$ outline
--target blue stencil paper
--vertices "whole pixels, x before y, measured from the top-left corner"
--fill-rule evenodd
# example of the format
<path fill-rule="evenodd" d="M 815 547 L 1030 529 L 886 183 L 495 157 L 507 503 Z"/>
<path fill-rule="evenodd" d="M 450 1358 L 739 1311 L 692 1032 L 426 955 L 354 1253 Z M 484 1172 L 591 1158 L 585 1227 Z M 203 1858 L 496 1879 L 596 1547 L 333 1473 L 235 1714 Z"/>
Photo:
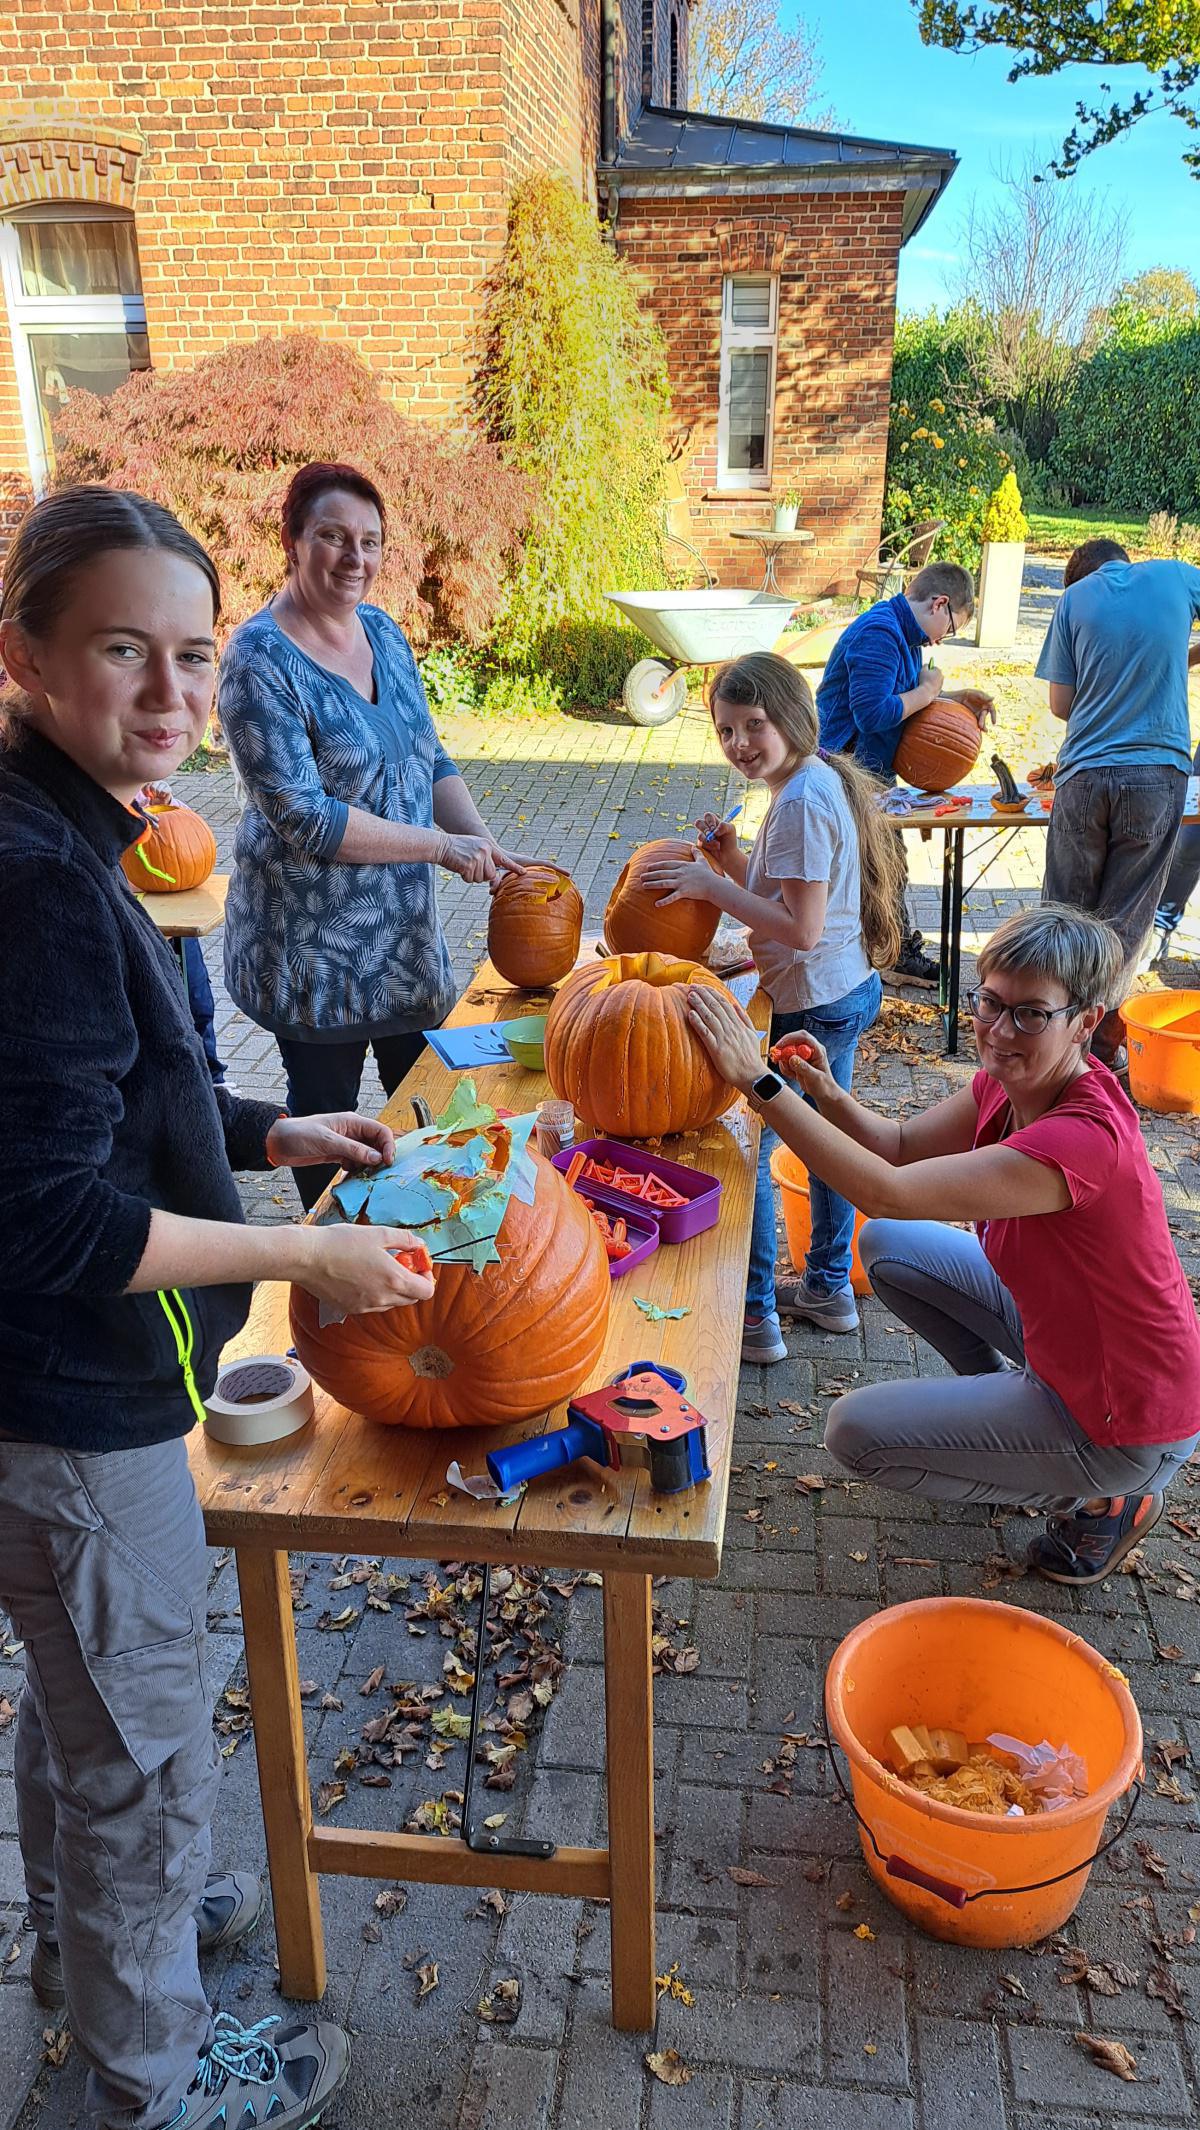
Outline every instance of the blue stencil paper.
<path fill-rule="evenodd" d="M 449 1069 L 459 1071 L 497 1063 L 508 1064 L 512 1062 L 511 1055 L 499 1033 L 501 1022 L 423 1031 L 425 1040 Z"/>
<path fill-rule="evenodd" d="M 478 1100 L 473 1081 L 462 1082 L 437 1123 L 397 1139 L 393 1162 L 370 1175 L 348 1178 L 335 1187 L 332 1195 L 344 1219 L 411 1230 L 419 1236 L 435 1261 L 469 1263 L 476 1272 L 501 1258 L 497 1239 L 511 1196 L 532 1204 L 537 1183 L 529 1143 L 536 1113 L 498 1120 L 494 1109 Z M 497 1153 L 508 1157 L 497 1167 Z"/>

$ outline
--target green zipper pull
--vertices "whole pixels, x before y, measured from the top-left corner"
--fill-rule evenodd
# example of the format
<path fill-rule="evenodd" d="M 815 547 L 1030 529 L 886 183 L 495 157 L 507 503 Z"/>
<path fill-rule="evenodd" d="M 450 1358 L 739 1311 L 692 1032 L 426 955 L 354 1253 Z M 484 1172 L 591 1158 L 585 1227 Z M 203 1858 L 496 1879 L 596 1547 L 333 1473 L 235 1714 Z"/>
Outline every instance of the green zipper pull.
<path fill-rule="evenodd" d="M 195 1381 L 192 1362 L 194 1339 L 193 1324 L 178 1289 L 173 1289 L 168 1292 L 156 1290 L 175 1342 L 177 1361 L 182 1371 L 189 1400 L 196 1416 L 202 1425 L 207 1421 L 206 1410 Z M 176 1319 L 171 1306 L 172 1300 L 177 1307 L 182 1324 Z"/>

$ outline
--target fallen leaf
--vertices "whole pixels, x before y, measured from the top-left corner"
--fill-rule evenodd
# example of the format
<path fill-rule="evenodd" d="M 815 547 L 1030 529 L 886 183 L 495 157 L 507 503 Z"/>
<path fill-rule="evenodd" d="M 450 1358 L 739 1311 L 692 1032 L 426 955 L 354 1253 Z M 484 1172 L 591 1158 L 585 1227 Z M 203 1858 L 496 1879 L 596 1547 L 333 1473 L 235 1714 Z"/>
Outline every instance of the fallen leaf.
<path fill-rule="evenodd" d="M 939 1564 L 935 1559 L 926 1557 L 915 1557 L 897 1556 L 892 1558 L 892 1565 L 898 1566 L 932 1568 Z"/>
<path fill-rule="evenodd" d="M 729 1866 L 726 1873 L 732 1882 L 741 1886 L 763 1888 L 775 1886 L 779 1883 L 755 1871 L 741 1866 Z"/>
<path fill-rule="evenodd" d="M 820 1474 L 806 1474 L 797 1476 L 794 1483 L 796 1490 L 809 1494 L 824 1491 L 826 1484 L 825 1480 Z"/>
<path fill-rule="evenodd" d="M 644 2056 L 645 2066 L 659 2082 L 669 2086 L 681 2086 L 689 2082 L 693 2074 L 673 2047 L 660 2051 L 650 2052 Z"/>
<path fill-rule="evenodd" d="M 452 1704 L 447 1702 L 434 1710 L 430 1718 L 431 1727 L 439 1736 L 456 1739 L 465 1740 L 470 1734 L 470 1720 L 467 1714 L 455 1710 Z"/>
<path fill-rule="evenodd" d="M 875 1942 L 876 1934 L 868 1923 L 864 1922 L 855 1927 L 853 1934 L 858 1939 L 864 1942 Z"/>
<path fill-rule="evenodd" d="M 1172 1662 L 1181 1660 L 1184 1655 L 1183 1649 L 1175 1644 L 1163 1644 L 1155 1643 L 1154 1645 L 1157 1656 L 1161 1659 Z"/>
<path fill-rule="evenodd" d="M 0 1730 L 6 1729 L 15 1719 L 17 1712 L 16 1707 L 6 1696 L 0 1695 Z"/>
<path fill-rule="evenodd" d="M 428 1960 L 416 1968 L 416 1976 L 418 1984 L 416 2001 L 420 2001 L 437 1989 L 440 1981 L 438 1963 L 434 1960 Z"/>
<path fill-rule="evenodd" d="M 865 1563 L 868 1559 L 868 1554 L 863 1551 L 853 1551 L 848 1555 L 852 1560 L 859 1564 Z"/>
<path fill-rule="evenodd" d="M 1141 1861 L 1145 1875 L 1165 1883 L 1168 1878 L 1168 1866 L 1166 1860 L 1155 1850 L 1147 1839 L 1139 1838 L 1134 1841 L 1133 1846 Z"/>
<path fill-rule="evenodd" d="M 325 1781 L 318 1786 L 316 1801 L 318 1813 L 323 1815 L 328 1813 L 343 1801 L 347 1793 L 347 1784 L 342 1781 Z"/>
<path fill-rule="evenodd" d="M 490 1912 L 502 1917 L 508 1912 L 508 1904 L 503 1894 L 497 1889 L 493 1888 L 484 1893 L 477 1904 L 476 1913 L 480 1915 Z M 502 1823 L 506 1815 L 494 1815 L 493 1819 Z M 490 1825 L 493 1821 L 485 1821 L 484 1825 Z"/>
<path fill-rule="evenodd" d="M 327 1692 L 322 1695 L 320 1706 L 323 1711 L 341 1712 L 343 1708 L 343 1703 L 341 1699 L 331 1692 Z"/>
<path fill-rule="evenodd" d="M 385 1888 L 375 1896 L 373 1904 L 377 1912 L 386 1919 L 391 1919 L 403 1912 L 408 1903 L 409 1895 L 407 1889 L 403 1887 Z"/>
<path fill-rule="evenodd" d="M 1127 2082 L 1137 2082 L 1136 2059 L 1123 2043 L 1080 2031 L 1075 2034 L 1075 2041 L 1087 2051 L 1098 2065 Z"/>
<path fill-rule="evenodd" d="M 1159 1966 L 1149 1970 L 1146 1985 L 1146 1996 L 1163 2002 L 1169 2014 L 1182 2018 L 1186 2017 L 1185 2007 L 1180 1997 L 1177 1983 L 1166 1968 Z"/>
<path fill-rule="evenodd" d="M 1018 1999 L 1027 1999 L 1027 1992 L 1023 1984 L 1018 1976 L 1011 1972 L 1004 1972 L 999 1975 L 998 1980 L 1001 1987 L 1010 1995 Z"/>
<path fill-rule="evenodd" d="M 521 1997 L 521 1984 L 517 1978 L 508 1978 L 499 1982 L 476 2006 L 478 2016 L 487 2023 L 512 2025 L 519 2016 Z"/>
<path fill-rule="evenodd" d="M 857 1903 L 856 1897 L 852 1892 L 847 1890 L 836 1896 L 834 1905 L 840 1912 L 849 1913 Z"/>
<path fill-rule="evenodd" d="M 51 2027 L 42 2030 L 43 2060 L 55 2068 L 61 2067 L 65 2061 L 71 2046 L 71 2029 L 65 2025 L 56 2029 Z"/>
<path fill-rule="evenodd" d="M 508 1817 L 507 1813 L 495 1813 L 486 1817 L 483 1822 L 485 1829 L 494 1830 L 503 1825 Z"/>
<path fill-rule="evenodd" d="M 363 1682 L 359 1689 L 360 1695 L 366 1697 L 374 1694 L 379 1688 L 383 1681 L 385 1667 L 382 1665 L 375 1667 Z"/>
<path fill-rule="evenodd" d="M 305 1678 L 298 1681 L 298 1691 L 301 1698 L 305 1698 L 317 1692 L 318 1688 L 318 1681 Z"/>

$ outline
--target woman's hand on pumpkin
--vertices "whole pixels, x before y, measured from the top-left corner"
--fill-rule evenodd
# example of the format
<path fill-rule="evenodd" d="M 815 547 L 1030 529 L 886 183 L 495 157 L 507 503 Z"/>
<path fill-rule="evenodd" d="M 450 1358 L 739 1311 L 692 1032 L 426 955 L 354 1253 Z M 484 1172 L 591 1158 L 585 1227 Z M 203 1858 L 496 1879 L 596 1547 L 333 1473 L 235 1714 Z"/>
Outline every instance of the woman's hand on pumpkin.
<path fill-rule="evenodd" d="M 672 860 L 664 859 L 647 868 L 643 877 L 645 888 L 654 895 L 659 908 L 681 901 L 705 902 L 720 906 L 722 876 L 705 863 L 692 860 Z"/>
<path fill-rule="evenodd" d="M 491 838 L 484 834 L 445 834 L 443 847 L 437 861 L 441 866 L 455 874 L 467 884 L 493 883 L 498 876 L 494 853 L 496 847 Z"/>
<path fill-rule="evenodd" d="M 745 1092 L 765 1070 L 759 1036 L 744 1009 L 729 992 L 710 985 L 692 985 L 688 993 L 688 1015 L 691 1026 L 708 1053 L 718 1073 L 732 1085 Z"/>
<path fill-rule="evenodd" d="M 518 874 L 531 867 L 545 862 L 531 855 L 511 852 L 493 841 L 492 846 L 493 860 L 498 870 L 493 885 L 501 885 L 503 876 L 507 874 Z"/>
<path fill-rule="evenodd" d="M 294 1232 L 299 1261 L 294 1277 L 312 1296 L 351 1316 L 429 1300 L 435 1290 L 432 1274 L 413 1271 L 397 1262 L 394 1252 L 422 1248 L 419 1238 L 403 1229 L 354 1224 L 298 1227 Z"/>
<path fill-rule="evenodd" d="M 394 1159 L 394 1132 L 381 1121 L 352 1111 L 299 1117 L 281 1117 L 269 1128 L 265 1147 L 272 1166 L 292 1168 L 331 1163 L 351 1171 L 382 1167 Z"/>
<path fill-rule="evenodd" d="M 955 699 L 975 717 L 982 732 L 990 722 L 993 726 L 998 719 L 993 697 L 985 691 L 972 688 L 965 688 L 955 692 L 949 699 Z"/>

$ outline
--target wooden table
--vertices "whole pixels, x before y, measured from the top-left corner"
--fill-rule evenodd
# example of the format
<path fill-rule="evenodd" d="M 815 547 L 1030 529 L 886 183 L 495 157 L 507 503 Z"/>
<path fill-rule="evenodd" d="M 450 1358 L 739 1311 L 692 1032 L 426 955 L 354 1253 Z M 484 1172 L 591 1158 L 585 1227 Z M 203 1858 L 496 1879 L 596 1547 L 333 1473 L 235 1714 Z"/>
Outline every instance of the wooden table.
<path fill-rule="evenodd" d="M 762 528 L 746 527 L 730 529 L 729 538 L 752 541 L 759 547 L 764 559 L 765 566 L 761 589 L 779 594 L 780 590 L 776 575 L 776 561 L 781 551 L 789 547 L 810 544 L 815 536 L 811 531 L 800 529 L 789 531 L 777 530 L 771 527 Z"/>
<path fill-rule="evenodd" d="M 928 808 L 902 816 L 888 816 L 900 832 L 939 830 L 943 835 L 939 957 L 939 1005 L 945 1036 L 945 1055 L 957 1055 L 959 1044 L 959 1008 L 962 922 L 967 897 L 977 887 L 1016 835 L 1028 830 L 1047 831 L 1051 815 L 1035 794 L 1026 813 L 1016 816 L 997 814 L 991 803 L 994 786 L 957 786 L 949 797 L 969 797 L 971 804 L 940 814 L 935 810 L 945 802 L 931 797 Z M 970 881 L 963 883 L 966 832 L 988 832 L 972 845 L 972 858 L 991 852 Z M 1190 776 L 1183 820 L 1188 823 L 1200 821 L 1200 777 Z"/>
<path fill-rule="evenodd" d="M 709 1420 L 710 1483 L 671 1497 L 655 1497 L 642 1470 L 600 1475 L 587 1465 L 541 1479 L 508 1507 L 476 1502 L 446 1485 L 446 1465 L 457 1456 L 466 1472 L 481 1472 L 487 1447 L 564 1424 L 563 1407 L 500 1437 L 483 1432 L 415 1433 L 369 1423 L 318 1392 L 315 1421 L 285 1442 L 252 1450 L 229 1449 L 194 1430 L 189 1453 L 210 1543 L 235 1549 L 283 1994 L 316 2000 L 326 1984 L 318 1879 L 321 1873 L 537 1891 L 610 1901 L 613 2024 L 639 2032 L 652 2026 L 655 2006 L 651 1576 L 714 1577 L 721 1565 L 758 1139 L 758 1120 L 741 1100 L 717 1125 L 665 1149 L 719 1176 L 724 1187 L 719 1225 L 682 1246 L 660 1248 L 645 1266 L 613 1284 L 608 1337 L 590 1388 L 636 1359 L 669 1362 L 687 1373 L 690 1397 Z M 478 1853 L 459 1839 L 313 1824 L 287 1549 L 323 1553 L 562 1566 L 600 1571 L 603 1597 L 609 1848 L 560 1848 L 548 1859 Z M 224 1358 L 288 1350 L 287 1288 L 266 1284 L 257 1290 L 249 1323 Z M 401 1131 L 412 1127 L 411 1097 L 419 1093 L 440 1113 L 458 1081 L 427 1048 L 383 1114 Z M 538 1009 L 529 996 L 508 991 L 486 963 L 450 1022 L 491 1021 Z M 485 1099 L 523 1114 L 550 1093 L 545 1077 L 505 1064 L 473 1075 Z M 635 1294 L 689 1313 L 653 1325 L 634 1308 Z M 755 1024 L 766 1027 L 766 1001 L 754 1003 Z M 754 978 L 733 981 L 745 998 Z"/>
<path fill-rule="evenodd" d="M 229 883 L 229 875 L 215 873 L 198 888 L 174 893 L 144 893 L 141 898 L 144 908 L 164 937 L 174 939 L 205 937 L 220 927 L 224 919 Z"/>

